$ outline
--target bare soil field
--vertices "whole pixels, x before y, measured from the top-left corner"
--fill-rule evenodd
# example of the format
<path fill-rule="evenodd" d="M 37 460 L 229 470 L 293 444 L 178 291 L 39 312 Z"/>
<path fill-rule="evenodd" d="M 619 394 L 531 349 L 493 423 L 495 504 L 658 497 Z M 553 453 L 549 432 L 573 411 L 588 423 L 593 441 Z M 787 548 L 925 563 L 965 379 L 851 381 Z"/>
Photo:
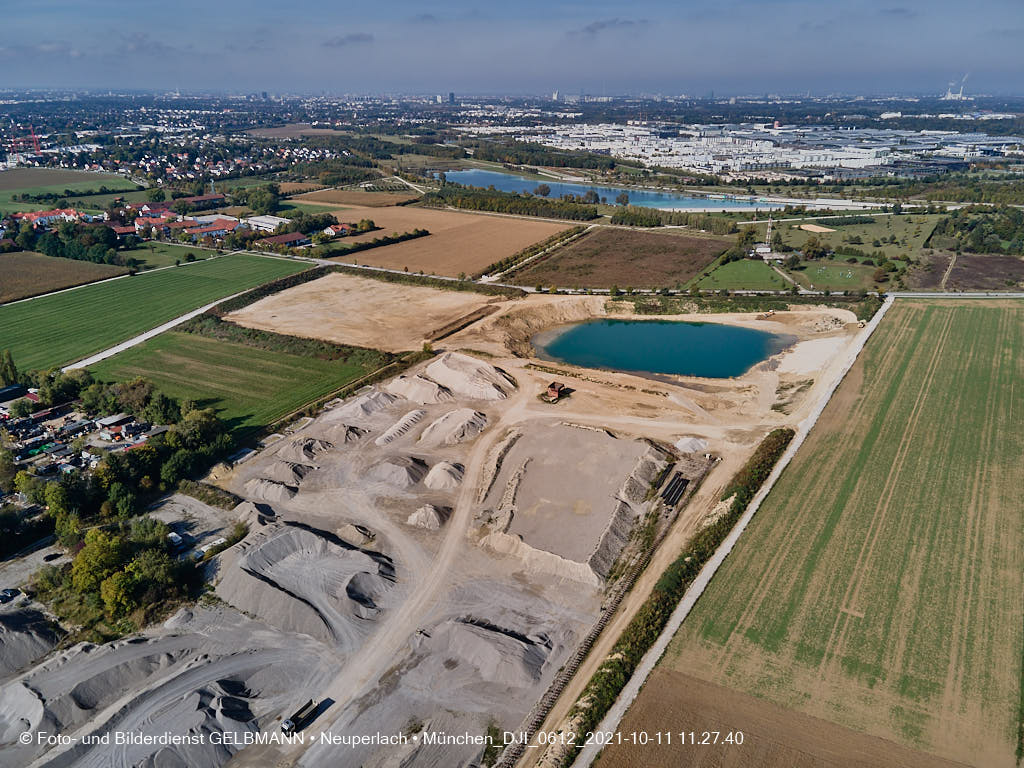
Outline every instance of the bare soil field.
<path fill-rule="evenodd" d="M 922 265 L 910 272 L 910 284 L 916 290 L 1018 290 L 1024 283 L 1024 258 L 1010 255 L 988 254 L 957 254 L 950 271 L 950 262 L 955 258 L 951 252 L 935 251 L 921 255 Z"/>
<path fill-rule="evenodd" d="M 377 192 L 360 190 L 326 189 L 296 196 L 293 200 L 300 202 L 361 206 L 374 208 L 396 206 L 409 201 L 418 199 L 419 195 L 412 191 L 408 193 L 386 192 Z"/>
<path fill-rule="evenodd" d="M 1016 459 L 1024 449 L 1024 409 L 1016 392 L 1024 370 L 1024 306 L 1018 301 L 898 300 L 825 410 L 820 420 L 670 645 L 661 664 L 911 748 L 979 767 L 1015 766 L 1020 711 L 1024 542 L 1018 513 L 1024 466 Z"/>
<path fill-rule="evenodd" d="M 426 287 L 405 285 L 339 274 L 330 275 L 277 293 L 229 315 L 226 319 L 244 326 L 286 334 L 324 339 L 335 342 L 394 351 L 415 350 L 438 329 L 486 305 L 490 298 L 482 294 L 465 291 L 444 291 Z"/>
<path fill-rule="evenodd" d="M 375 266 L 449 276 L 478 273 L 491 264 L 568 228 L 566 224 L 526 220 L 508 217 L 411 207 L 389 207 L 383 208 L 351 207 L 344 210 L 343 221 L 356 221 L 363 218 L 372 219 L 380 230 L 348 238 L 344 242 L 371 240 L 384 234 L 409 232 L 418 228 L 429 230 L 432 236 L 365 251 L 349 256 L 338 256 L 337 261 Z"/>
<path fill-rule="evenodd" d="M 596 768 L 646 768 L 650 766 L 677 766 L 681 768 L 794 768 L 874 768 L 882 765 L 903 768 L 953 768 L 959 764 L 905 748 L 891 741 L 858 733 L 830 722 L 778 706 L 750 695 L 709 683 L 679 671 L 659 667 L 652 674 L 636 703 L 629 711 L 617 731 L 631 742 L 607 746 L 595 764 Z M 714 739 L 717 731 L 719 743 L 682 744 L 680 734 L 690 739 L 691 731 L 699 741 Z M 720 743 L 731 733 L 742 733 L 742 745 Z M 633 734 L 647 734 L 648 744 L 642 746 L 631 743 Z M 650 743 L 659 732 L 664 743 L 671 737 L 672 744 Z"/>
<path fill-rule="evenodd" d="M 323 185 L 312 182 L 283 182 L 278 185 L 281 195 L 289 195 L 306 190 L 315 191 L 323 189 Z"/>
<path fill-rule="evenodd" d="M 0 255 L 0 303 L 4 303 L 125 274 L 127 270 L 122 267 L 69 259 L 55 258 L 32 252 L 15 252 Z"/>
<path fill-rule="evenodd" d="M 1024 259 L 1016 256 L 988 254 L 961 254 L 956 257 L 956 261 L 950 273 L 946 287 L 950 290 L 972 289 L 991 290 L 1016 290 L 1024 283 Z"/>
<path fill-rule="evenodd" d="M 654 288 L 684 283 L 698 274 L 731 245 L 731 238 L 697 237 L 665 233 L 654 233 L 623 229 L 600 228 L 514 273 L 514 282 L 523 285 L 555 285 L 561 287 L 600 288 L 618 287 Z"/>

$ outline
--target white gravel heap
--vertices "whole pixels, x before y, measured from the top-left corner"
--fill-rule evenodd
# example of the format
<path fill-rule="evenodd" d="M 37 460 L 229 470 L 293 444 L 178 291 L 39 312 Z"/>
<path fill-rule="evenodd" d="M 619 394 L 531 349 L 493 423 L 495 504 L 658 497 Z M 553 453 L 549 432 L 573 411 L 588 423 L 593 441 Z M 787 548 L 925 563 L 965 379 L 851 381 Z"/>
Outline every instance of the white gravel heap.
<path fill-rule="evenodd" d="M 513 380 L 504 372 L 492 365 L 464 354 L 449 352 L 427 366 L 425 371 L 428 377 L 459 396 L 471 399 L 486 400 L 505 400 L 515 387 Z"/>
<path fill-rule="evenodd" d="M 449 490 L 458 487 L 462 482 L 464 475 L 464 468 L 462 465 L 445 461 L 442 461 L 435 465 L 426 476 L 424 483 L 427 487 L 433 490 Z"/>
<path fill-rule="evenodd" d="M 385 386 L 388 392 L 404 397 L 416 403 L 425 404 L 447 402 L 454 400 L 454 396 L 450 390 L 427 377 L 422 374 L 416 374 L 412 376 L 403 375 L 396 378 Z"/>
<path fill-rule="evenodd" d="M 488 420 L 485 414 L 470 408 L 461 408 L 449 412 L 440 417 L 425 428 L 418 443 L 431 446 L 454 445 L 475 439 L 486 427 Z"/>

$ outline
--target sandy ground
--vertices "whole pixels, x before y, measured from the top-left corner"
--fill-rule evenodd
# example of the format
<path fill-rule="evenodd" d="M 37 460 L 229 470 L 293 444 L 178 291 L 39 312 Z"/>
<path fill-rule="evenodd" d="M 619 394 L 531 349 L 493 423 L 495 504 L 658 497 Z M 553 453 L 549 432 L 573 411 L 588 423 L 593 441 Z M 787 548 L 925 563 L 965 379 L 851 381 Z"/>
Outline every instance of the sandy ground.
<path fill-rule="evenodd" d="M 834 229 L 814 224 L 801 224 L 799 228 L 802 230 L 814 233 L 829 233 L 837 230 Z"/>
<path fill-rule="evenodd" d="M 490 298 L 482 294 L 459 291 L 443 291 L 338 274 L 332 274 L 270 296 L 227 316 L 228 320 L 249 327 L 293 335 L 326 339 L 335 342 L 394 351 L 418 349 L 433 331 L 487 304 Z"/>
<path fill-rule="evenodd" d="M 402 233 L 418 229 L 428 229 L 430 236 L 388 246 L 336 257 L 339 261 L 457 277 L 462 272 L 471 275 L 483 271 L 487 266 L 568 228 L 571 223 L 559 223 L 493 215 L 405 206 L 380 208 L 348 207 L 338 214 L 342 221 L 357 221 L 364 218 L 372 219 L 381 230 L 363 235 L 346 238 L 343 242 L 373 239 L 383 234 Z"/>
<path fill-rule="evenodd" d="M 741 768 L 751 766 L 762 768 L 870 768 L 883 765 L 904 768 L 952 768 L 961 764 L 911 750 L 887 740 L 859 733 L 818 718 L 783 708 L 748 695 L 708 683 L 680 672 L 659 667 L 647 682 L 643 697 L 630 710 L 618 729 L 621 734 L 647 733 L 649 744 L 615 744 L 607 747 L 594 765 L 598 768 L 642 768 L 658 766 Z M 681 743 L 681 735 L 691 732 L 702 742 L 705 732 L 717 732 L 720 743 L 730 735 L 742 734 L 742 744 Z M 671 733 L 672 744 L 656 744 L 651 737 L 660 732 L 667 743 Z"/>

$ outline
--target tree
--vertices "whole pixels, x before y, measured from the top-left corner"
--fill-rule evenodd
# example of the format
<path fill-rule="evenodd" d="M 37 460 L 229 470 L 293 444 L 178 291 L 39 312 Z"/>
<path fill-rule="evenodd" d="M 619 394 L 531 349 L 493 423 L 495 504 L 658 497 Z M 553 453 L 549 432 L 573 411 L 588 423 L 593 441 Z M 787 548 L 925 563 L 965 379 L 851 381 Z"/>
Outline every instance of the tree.
<path fill-rule="evenodd" d="M 800 262 L 799 257 L 793 254 L 786 258 L 784 262 L 784 266 L 789 269 L 794 269 L 798 267 Z"/>
<path fill-rule="evenodd" d="M 625 206 L 629 206 L 629 195 L 625 192 L 621 192 L 616 198 L 616 202 L 618 205 Z"/>
<path fill-rule="evenodd" d="M 534 190 L 534 194 L 542 197 L 546 197 L 550 195 L 551 191 L 550 186 L 544 183 L 540 183 Z"/>
<path fill-rule="evenodd" d="M 134 595 L 136 585 L 133 576 L 125 571 L 118 571 L 103 580 L 100 586 L 100 594 L 107 612 L 113 617 L 119 617 L 129 613 L 135 609 L 137 605 Z"/>
<path fill-rule="evenodd" d="M 12 416 L 16 418 L 20 418 L 28 415 L 32 413 L 33 403 L 26 398 L 19 398 L 12 403 L 9 409 Z"/>
<path fill-rule="evenodd" d="M 6 449 L 0 448 L 0 491 L 9 492 L 13 487 L 14 479 L 18 471 L 12 452 Z"/>
<path fill-rule="evenodd" d="M 94 527 L 86 533 L 83 547 L 75 557 L 72 564 L 72 584 L 76 592 L 83 594 L 97 591 L 104 580 L 118 570 L 123 562 L 124 542 L 122 538 Z"/>
<path fill-rule="evenodd" d="M 165 191 L 160 188 L 152 188 L 146 191 L 147 200 L 151 202 L 161 202 L 165 201 L 166 197 Z"/>
<path fill-rule="evenodd" d="M 108 499 L 113 507 L 113 511 L 120 517 L 125 519 L 131 517 L 136 510 L 137 504 L 137 498 L 135 493 L 131 491 L 129 487 L 120 482 L 116 482 L 110 485 L 108 492 Z"/>
<path fill-rule="evenodd" d="M 10 386 L 20 383 L 19 373 L 13 359 L 12 354 L 9 349 L 4 349 L 0 356 L 0 386 Z"/>

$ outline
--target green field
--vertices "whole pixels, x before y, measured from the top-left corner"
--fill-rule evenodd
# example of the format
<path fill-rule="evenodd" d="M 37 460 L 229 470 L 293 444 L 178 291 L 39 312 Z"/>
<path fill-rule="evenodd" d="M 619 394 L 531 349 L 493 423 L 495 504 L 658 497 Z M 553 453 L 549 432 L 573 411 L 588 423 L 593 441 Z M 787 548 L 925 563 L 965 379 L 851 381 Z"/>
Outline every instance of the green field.
<path fill-rule="evenodd" d="M 888 259 L 917 257 L 938 221 L 942 218 L 942 214 L 911 214 L 896 216 L 871 213 L 875 223 L 842 225 L 832 224 L 826 217 L 819 220 L 812 217 L 799 221 L 775 223 L 773 231 L 780 231 L 786 245 L 800 249 L 810 237 L 817 237 L 821 243 L 832 249 L 845 245 L 872 254 L 877 251 L 883 251 Z M 836 230 L 828 233 L 816 233 L 800 230 L 800 226 L 806 223 Z M 767 224 L 756 225 L 758 242 L 762 242 L 765 236 Z M 896 243 L 884 242 L 893 236 L 897 239 Z M 847 241 L 860 238 L 861 243 Z M 877 239 L 879 246 L 873 244 Z"/>
<path fill-rule="evenodd" d="M 62 196 L 65 190 L 82 191 L 92 189 L 97 191 L 101 185 L 113 190 L 135 190 L 137 185 L 118 175 L 59 169 L 25 168 L 16 168 L 10 170 L 0 171 L 0 214 L 53 208 L 53 203 L 22 202 L 13 200 L 13 196 L 25 193 L 36 195 L 52 192 Z M 81 202 L 117 197 L 115 195 L 81 197 Z M 104 207 L 93 202 L 88 204 L 89 209 Z M 78 199 L 69 197 L 69 201 Z"/>
<path fill-rule="evenodd" d="M 859 264 L 852 264 L 839 260 L 822 259 L 813 261 L 802 261 L 798 269 L 786 270 L 802 287 L 817 290 L 841 291 L 848 290 L 873 290 L 876 284 L 873 278 L 876 267 Z"/>
<path fill-rule="evenodd" d="M 283 276 L 307 269 L 309 264 L 246 254 L 234 254 L 190 265 L 118 279 L 12 305 L 0 306 L 0 349 L 10 348 L 18 366 L 24 369 L 51 367 L 71 363 L 114 345 L 208 303 Z"/>
<path fill-rule="evenodd" d="M 1020 718 L 1024 624 L 1024 530 L 1020 492 L 1024 484 L 1024 301 L 896 301 L 810 435 L 670 645 L 663 665 L 855 729 L 974 766 L 1014 766 Z"/>
<path fill-rule="evenodd" d="M 202 407 L 213 407 L 237 434 L 269 425 L 306 404 L 373 371 L 356 363 L 320 359 L 260 349 L 189 333 L 171 331 L 163 334 L 89 368 L 100 379 L 114 381 L 143 376 L 172 397 L 196 401 Z"/>
<path fill-rule="evenodd" d="M 709 276 L 701 278 L 696 284 L 701 290 L 787 290 L 791 284 L 786 281 L 762 260 L 743 259 L 721 265 L 714 269 Z"/>
<path fill-rule="evenodd" d="M 149 269 L 174 265 L 177 260 L 184 264 L 189 253 L 193 254 L 196 260 L 202 260 L 214 255 L 213 251 L 202 248 L 155 241 L 147 241 L 136 248 L 123 252 L 124 256 L 138 259 L 143 262 L 142 269 Z"/>

